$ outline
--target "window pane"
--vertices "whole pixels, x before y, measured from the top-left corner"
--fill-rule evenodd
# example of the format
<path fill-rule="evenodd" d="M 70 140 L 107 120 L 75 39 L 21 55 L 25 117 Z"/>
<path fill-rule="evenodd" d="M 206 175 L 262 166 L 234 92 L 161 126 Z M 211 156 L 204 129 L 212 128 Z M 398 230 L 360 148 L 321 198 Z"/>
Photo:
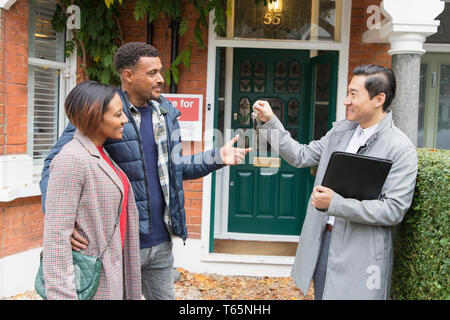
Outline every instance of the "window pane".
<path fill-rule="evenodd" d="M 33 84 L 33 108 L 32 112 L 33 134 L 32 140 L 33 148 L 33 159 L 45 159 L 51 148 L 57 140 L 58 136 L 58 127 L 59 85 L 59 70 L 47 69 L 36 67 L 32 67 L 31 71 Z"/>
<path fill-rule="evenodd" d="M 417 146 L 419 147 L 423 147 L 424 135 L 424 123 L 425 109 L 426 87 L 426 78 L 428 66 L 427 64 L 422 64 L 420 70 L 420 79 L 419 102 L 419 109 L 418 132 L 418 137 Z"/>
<path fill-rule="evenodd" d="M 234 37 L 241 38 L 272 39 L 318 40 L 329 40 L 333 41 L 335 30 L 336 2 L 341 0 L 280 0 L 272 2 L 274 8 L 269 8 L 269 0 L 265 6 L 263 0 L 256 6 L 254 0 L 235 0 Z"/>
<path fill-rule="evenodd" d="M 32 26 L 33 33 L 30 40 L 34 40 L 34 52 L 31 52 L 30 56 L 37 58 L 61 62 L 64 62 L 64 37 L 63 33 L 56 33 L 53 29 L 51 23 L 56 7 L 56 1 L 46 0 L 36 0 L 35 2 L 31 2 L 31 8 L 32 14 L 29 16 L 33 17 Z"/>
<path fill-rule="evenodd" d="M 436 147 L 440 149 L 450 149 L 450 65 L 441 65 L 440 74 L 440 89 L 439 100 L 438 123 L 437 130 Z"/>

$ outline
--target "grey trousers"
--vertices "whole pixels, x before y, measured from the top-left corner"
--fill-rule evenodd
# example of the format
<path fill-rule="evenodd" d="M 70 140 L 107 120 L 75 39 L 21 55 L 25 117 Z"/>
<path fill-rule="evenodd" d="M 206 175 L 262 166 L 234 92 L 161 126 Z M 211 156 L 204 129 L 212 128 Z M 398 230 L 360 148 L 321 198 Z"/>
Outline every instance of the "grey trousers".
<path fill-rule="evenodd" d="M 140 250 L 142 292 L 146 300 L 174 300 L 174 272 L 173 268 L 174 260 L 172 250 L 172 241 L 168 241 L 149 248 L 145 248 Z"/>
<path fill-rule="evenodd" d="M 325 230 L 321 249 L 315 271 L 313 276 L 314 282 L 314 296 L 315 300 L 322 300 L 324 290 L 326 275 L 327 263 L 329 247 L 331 238 L 332 232 Z"/>

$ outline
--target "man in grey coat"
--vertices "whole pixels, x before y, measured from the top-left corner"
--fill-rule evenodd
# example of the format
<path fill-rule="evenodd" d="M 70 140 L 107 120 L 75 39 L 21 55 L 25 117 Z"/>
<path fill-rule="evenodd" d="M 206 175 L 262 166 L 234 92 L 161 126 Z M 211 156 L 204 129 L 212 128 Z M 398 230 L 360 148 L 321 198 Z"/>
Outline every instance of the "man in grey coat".
<path fill-rule="evenodd" d="M 318 166 L 314 187 L 309 201 L 292 272 L 292 277 L 303 293 L 307 292 L 313 278 L 315 299 L 388 299 L 390 295 L 390 284 L 393 261 L 393 241 L 396 225 L 400 223 L 411 204 L 417 175 L 417 156 L 416 149 L 406 135 L 394 125 L 389 107 L 395 95 L 396 85 L 395 76 L 391 69 L 376 65 L 363 65 L 355 68 L 353 78 L 349 84 L 345 102 L 346 108 L 346 120 L 335 123 L 330 131 L 319 140 L 303 145 L 292 139 L 272 111 L 268 101 L 256 101 L 253 108 L 262 124 L 258 126 L 260 134 L 290 165 L 297 167 Z M 321 185 L 331 154 L 335 151 L 343 151 L 393 160 L 393 164 L 383 187 L 381 199 L 360 201 L 355 199 L 344 198 L 332 190 Z"/>

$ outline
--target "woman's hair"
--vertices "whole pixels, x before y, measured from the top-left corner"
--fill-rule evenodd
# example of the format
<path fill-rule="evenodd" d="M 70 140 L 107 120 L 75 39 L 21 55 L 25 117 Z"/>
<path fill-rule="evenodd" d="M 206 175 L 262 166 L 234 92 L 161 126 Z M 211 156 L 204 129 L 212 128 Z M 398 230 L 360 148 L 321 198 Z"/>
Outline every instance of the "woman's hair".
<path fill-rule="evenodd" d="M 107 110 L 109 104 L 116 93 L 116 89 L 114 87 L 101 84 L 95 81 L 87 81 L 77 85 L 68 95 L 65 102 L 65 111 L 72 124 L 86 136 L 91 136 L 99 128 L 101 123 L 103 120 L 103 115 Z"/>

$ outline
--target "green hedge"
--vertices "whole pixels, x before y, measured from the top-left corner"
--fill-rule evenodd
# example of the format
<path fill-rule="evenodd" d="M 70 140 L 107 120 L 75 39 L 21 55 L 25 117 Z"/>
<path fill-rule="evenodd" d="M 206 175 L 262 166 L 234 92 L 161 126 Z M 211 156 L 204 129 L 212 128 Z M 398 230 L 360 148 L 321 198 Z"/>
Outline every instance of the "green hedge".
<path fill-rule="evenodd" d="M 450 299 L 449 281 L 450 249 L 450 226 L 449 222 L 450 212 L 450 150 L 418 149 L 418 172 L 416 188 L 412 205 L 402 223 L 398 226 L 398 230 L 394 245 L 394 265 L 392 279 L 392 299 L 425 300 Z"/>

